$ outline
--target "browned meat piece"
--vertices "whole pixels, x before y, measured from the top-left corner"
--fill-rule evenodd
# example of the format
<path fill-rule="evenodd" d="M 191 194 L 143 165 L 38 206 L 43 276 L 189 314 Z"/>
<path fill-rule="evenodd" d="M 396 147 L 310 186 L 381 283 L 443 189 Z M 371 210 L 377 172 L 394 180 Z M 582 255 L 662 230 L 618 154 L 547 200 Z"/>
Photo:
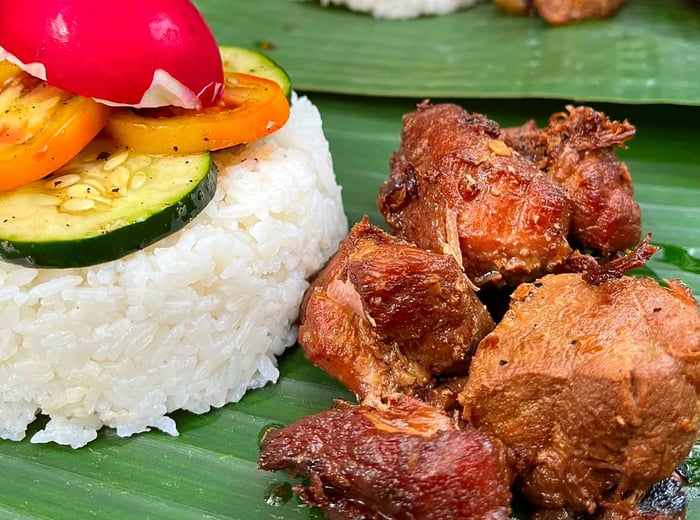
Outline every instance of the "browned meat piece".
<path fill-rule="evenodd" d="M 578 107 L 567 106 L 568 112 L 553 114 L 547 127 L 540 131 L 532 120 L 519 128 L 506 129 L 503 133 L 504 140 L 513 148 L 532 160 L 547 173 L 549 177 L 563 187 L 571 209 L 570 242 L 574 245 L 599 251 L 605 255 L 633 247 L 639 242 L 641 235 L 641 211 L 633 196 L 632 180 L 626 165 L 617 159 L 614 149 L 634 137 L 635 129 L 630 123 L 611 120 L 603 113 L 584 106 Z"/>
<path fill-rule="evenodd" d="M 501 445 L 476 429 L 456 429 L 448 417 L 429 405 L 405 396 L 396 396 L 380 408 L 342 404 L 333 409 L 302 419 L 282 429 L 268 431 L 262 442 L 259 466 L 265 470 L 284 470 L 309 478 L 311 486 L 294 488 L 308 504 L 324 508 L 331 518 L 353 519 L 440 520 L 448 519 L 507 520 L 510 510 L 510 474 Z"/>
<path fill-rule="evenodd" d="M 458 397 L 466 383 L 468 376 L 460 376 L 458 377 L 449 378 L 436 382 L 435 386 L 426 389 L 416 393 L 417 397 L 439 408 L 448 412 L 462 408 L 458 401 Z"/>
<path fill-rule="evenodd" d="M 430 385 L 434 375 L 466 373 L 470 359 L 479 340 L 493 328 L 494 324 L 488 312 L 475 295 L 468 280 L 452 256 L 424 251 L 369 224 L 366 218 L 353 227 L 336 254 L 318 275 L 306 295 L 302 308 L 298 340 L 309 360 L 334 377 L 361 398 L 371 395 L 380 396 L 396 391 L 409 391 Z"/>
<path fill-rule="evenodd" d="M 698 391 L 700 387 L 700 317 L 696 300 L 685 286 L 671 281 L 666 289 L 650 278 L 624 277 L 608 280 L 598 274 L 599 285 L 591 285 L 579 274 L 549 275 L 532 284 L 523 284 L 513 294 L 511 307 L 500 324 L 480 344 L 471 365 L 469 380 L 459 398 L 466 418 L 482 430 L 503 440 L 520 478 L 522 491 L 532 502 L 546 508 L 566 507 L 572 511 L 596 512 L 599 505 L 640 499 L 652 484 L 670 475 L 687 455 L 698 434 Z"/>
<path fill-rule="evenodd" d="M 534 5 L 539 15 L 551 25 L 560 25 L 590 19 L 607 17 L 613 14 L 624 4 L 624 0 L 533 0 Z"/>
<path fill-rule="evenodd" d="M 675 475 L 656 483 L 641 501 L 629 503 L 625 501 L 601 506 L 602 511 L 593 515 L 571 513 L 564 508 L 553 510 L 539 510 L 530 516 L 530 520 L 686 520 L 687 497 L 683 490 L 681 482 Z"/>
<path fill-rule="evenodd" d="M 637 505 L 625 507 L 626 503 L 612 505 L 604 511 L 600 520 L 685 520 L 686 516 L 687 497 L 683 491 L 681 483 L 677 478 L 669 477 L 653 485 L 647 495 Z"/>
<path fill-rule="evenodd" d="M 534 120 L 530 120 L 518 127 L 513 127 L 503 128 L 501 132 L 501 138 L 516 151 L 535 163 L 538 168 L 543 169 L 547 166 L 546 162 L 548 142 L 543 129 L 539 128 Z"/>
<path fill-rule="evenodd" d="M 537 14 L 532 0 L 494 0 L 496 5 L 504 12 L 516 15 Z"/>
<path fill-rule="evenodd" d="M 569 226 L 569 212 L 562 189 L 550 180 L 527 159 L 517 154 L 499 138 L 500 128 L 496 123 L 479 114 L 470 114 L 458 106 L 450 104 L 431 105 L 424 102 L 415 112 L 404 116 L 400 150 L 391 159 L 391 176 L 381 187 L 377 201 L 378 207 L 396 234 L 426 249 L 453 254 L 462 261 L 467 276 L 478 286 L 513 286 L 552 271 L 562 264 L 571 251 L 566 238 Z"/>
<path fill-rule="evenodd" d="M 612 15 L 624 4 L 624 0 L 495 0 L 496 5 L 505 12 L 512 14 L 538 14 L 551 25 L 560 25 L 589 19 L 602 18 Z"/>

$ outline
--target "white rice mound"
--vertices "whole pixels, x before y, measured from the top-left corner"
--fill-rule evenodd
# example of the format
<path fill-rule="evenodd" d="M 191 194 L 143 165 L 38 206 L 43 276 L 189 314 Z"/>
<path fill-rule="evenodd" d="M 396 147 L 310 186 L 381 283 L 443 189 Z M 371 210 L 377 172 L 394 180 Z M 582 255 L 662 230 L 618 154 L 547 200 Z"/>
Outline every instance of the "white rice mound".
<path fill-rule="evenodd" d="M 397 19 L 406 19 L 418 17 L 424 15 L 441 15 L 474 6 L 483 0 L 321 0 L 321 5 L 344 5 L 355 11 L 370 13 L 376 18 Z"/>
<path fill-rule="evenodd" d="M 35 443 L 54 442 L 78 448 L 93 440 L 102 426 L 114 427 L 120 437 L 155 428 L 177 436 L 176 424 L 166 414 L 182 408 L 198 414 L 240 399 L 249 390 L 277 380 L 276 356 L 295 342 L 298 309 L 309 278 L 334 253 L 348 226 L 318 111 L 308 99 L 294 97 L 290 121 L 278 133 L 240 150 L 220 153 L 215 160 L 229 165 L 220 171 L 215 199 L 184 229 L 145 249 L 117 261 L 87 268 L 63 270 L 31 269 L 0 262 L 0 438 L 15 440 L 24 439 L 27 427 L 39 412 L 50 417 L 47 426 L 30 438 Z"/>

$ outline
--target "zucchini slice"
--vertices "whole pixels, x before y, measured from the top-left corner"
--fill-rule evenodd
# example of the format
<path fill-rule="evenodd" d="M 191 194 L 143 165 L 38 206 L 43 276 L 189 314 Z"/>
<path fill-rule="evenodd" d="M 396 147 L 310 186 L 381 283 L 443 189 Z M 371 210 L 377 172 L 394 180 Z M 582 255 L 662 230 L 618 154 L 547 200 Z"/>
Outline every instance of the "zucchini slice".
<path fill-rule="evenodd" d="M 99 138 L 94 140 L 73 160 L 46 178 L 10 191 L 0 192 L 0 257 L 8 262 L 33 267 L 56 268 L 83 267 L 117 259 L 142 248 L 182 228 L 204 209 L 213 197 L 216 189 L 216 168 L 209 154 L 177 156 L 160 156 L 139 154 L 125 149 L 106 139 Z"/>
<path fill-rule="evenodd" d="M 285 95 L 289 98 L 292 87 L 290 77 L 284 69 L 269 57 L 257 51 L 241 47 L 227 46 L 219 46 L 222 57 L 223 65 L 225 71 L 245 73 L 269 79 L 278 83 L 282 89 Z"/>

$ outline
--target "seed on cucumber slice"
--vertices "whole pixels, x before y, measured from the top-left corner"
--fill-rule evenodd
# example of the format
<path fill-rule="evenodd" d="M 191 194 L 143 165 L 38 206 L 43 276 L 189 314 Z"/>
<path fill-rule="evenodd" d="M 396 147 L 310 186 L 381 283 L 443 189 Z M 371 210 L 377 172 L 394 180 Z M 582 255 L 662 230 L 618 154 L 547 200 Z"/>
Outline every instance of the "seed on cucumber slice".
<path fill-rule="evenodd" d="M 208 153 L 182 156 L 160 156 L 139 154 L 122 148 L 108 140 L 100 138 L 93 141 L 72 161 L 46 178 L 10 191 L 0 192 L 0 257 L 8 262 L 32 267 L 55 268 L 80 267 L 111 261 L 143 248 L 182 228 L 204 209 L 213 197 L 216 189 L 216 168 Z"/>
<path fill-rule="evenodd" d="M 219 46 L 222 57 L 224 71 L 245 73 L 269 79 L 278 83 L 284 92 L 285 96 L 289 97 L 291 90 L 291 79 L 285 70 L 273 60 L 267 56 L 254 50 L 240 47 L 228 46 Z"/>

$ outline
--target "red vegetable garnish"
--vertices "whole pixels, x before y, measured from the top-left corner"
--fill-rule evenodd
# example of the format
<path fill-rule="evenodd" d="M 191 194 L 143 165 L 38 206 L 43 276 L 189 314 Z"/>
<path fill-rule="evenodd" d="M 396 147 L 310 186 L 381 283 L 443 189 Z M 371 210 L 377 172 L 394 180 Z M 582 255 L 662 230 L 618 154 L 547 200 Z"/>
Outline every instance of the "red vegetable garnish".
<path fill-rule="evenodd" d="M 128 105 L 138 107 L 152 107 L 172 105 L 190 108 L 212 107 L 219 101 L 223 88 L 223 70 L 221 58 L 215 39 L 197 8 L 188 0 L 123 0 L 112 2 L 97 2 L 86 0 L 33 0 L 25 2 L 0 2 L 0 59 L 5 58 L 15 63 L 31 74 L 57 87 L 72 93 L 94 98 L 113 105 Z"/>

